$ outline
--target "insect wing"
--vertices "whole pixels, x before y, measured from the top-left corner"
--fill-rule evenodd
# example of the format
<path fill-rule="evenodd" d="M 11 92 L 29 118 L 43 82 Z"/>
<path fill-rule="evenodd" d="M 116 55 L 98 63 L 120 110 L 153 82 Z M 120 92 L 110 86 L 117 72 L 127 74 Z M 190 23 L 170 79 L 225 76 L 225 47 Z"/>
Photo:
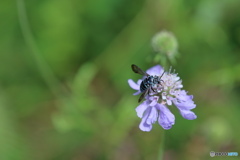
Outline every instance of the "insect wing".
<path fill-rule="evenodd" d="M 147 90 L 142 93 L 138 101 L 140 103 L 142 100 L 147 94 L 149 90 L 148 88 Z"/>
<path fill-rule="evenodd" d="M 133 64 L 131 66 L 133 71 L 136 73 L 147 76 L 149 76 L 149 75 L 137 66 Z"/>

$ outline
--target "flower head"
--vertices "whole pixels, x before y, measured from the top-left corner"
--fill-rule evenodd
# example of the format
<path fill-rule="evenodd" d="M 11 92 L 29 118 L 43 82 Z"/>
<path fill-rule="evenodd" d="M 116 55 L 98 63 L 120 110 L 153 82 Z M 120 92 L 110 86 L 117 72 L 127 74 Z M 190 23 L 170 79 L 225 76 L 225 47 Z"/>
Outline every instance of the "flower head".
<path fill-rule="evenodd" d="M 174 57 L 177 53 L 178 45 L 177 39 L 175 37 L 171 32 L 166 31 L 162 31 L 158 33 L 152 38 L 152 46 L 155 52 L 160 53 L 160 54 L 165 55 L 170 58 Z"/>
<path fill-rule="evenodd" d="M 182 82 L 176 73 L 171 73 L 171 69 L 169 72 L 164 72 L 163 68 L 159 64 L 145 71 L 147 74 L 155 76 L 161 76 L 160 84 L 156 85 L 152 83 L 151 87 L 148 90 L 148 94 L 144 97 L 145 99 L 136 109 L 137 114 L 142 120 L 139 127 L 142 131 L 150 131 L 152 128 L 152 124 L 158 121 L 159 125 L 166 130 L 171 128 L 175 123 L 175 116 L 171 112 L 168 107 L 169 106 L 174 104 L 178 109 L 183 118 L 190 120 L 196 119 L 198 117 L 191 110 L 195 108 L 196 106 L 193 101 L 193 95 L 187 95 L 187 92 L 184 90 L 182 90 Z M 137 91 L 133 95 L 144 94 L 140 90 L 140 86 L 146 77 L 147 76 L 143 76 L 143 78 L 138 80 L 136 84 L 132 79 L 128 80 L 130 87 Z"/>

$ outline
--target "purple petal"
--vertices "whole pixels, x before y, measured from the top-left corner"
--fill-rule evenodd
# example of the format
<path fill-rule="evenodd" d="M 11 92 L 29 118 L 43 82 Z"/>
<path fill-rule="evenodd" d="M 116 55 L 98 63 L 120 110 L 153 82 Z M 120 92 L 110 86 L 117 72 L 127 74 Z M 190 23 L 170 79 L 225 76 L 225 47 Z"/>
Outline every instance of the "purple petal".
<path fill-rule="evenodd" d="M 166 106 L 161 104 L 157 104 L 160 111 L 160 113 L 158 121 L 161 126 L 166 130 L 170 129 L 170 127 L 171 129 L 173 124 L 174 126 L 175 121 L 175 117 L 171 112 Z"/>
<path fill-rule="evenodd" d="M 155 65 L 157 66 L 154 66 L 147 70 L 146 73 L 148 73 L 150 75 L 156 75 L 160 76 L 163 72 L 163 68 L 159 65 Z"/>
<path fill-rule="evenodd" d="M 140 90 L 140 85 L 139 85 L 136 83 L 131 79 L 129 79 L 128 82 L 129 86 L 133 89 L 136 90 Z"/>
<path fill-rule="evenodd" d="M 181 109 L 186 110 L 190 110 L 196 107 L 195 103 L 194 105 L 193 97 L 192 95 L 188 95 L 187 96 L 186 91 L 182 90 L 177 93 L 179 94 L 176 94 L 176 98 L 172 99 L 174 104 L 180 109 L 183 110 Z"/>
<path fill-rule="evenodd" d="M 139 105 L 135 110 L 136 110 L 137 114 L 138 117 L 142 118 L 143 114 L 148 107 L 148 105 L 147 101 L 145 101 Z"/>
<path fill-rule="evenodd" d="M 188 101 L 193 99 L 193 96 L 191 95 L 187 95 L 187 92 L 184 90 L 179 90 L 178 93 L 177 91 L 175 96 L 178 97 L 176 98 L 182 101 Z"/>
<path fill-rule="evenodd" d="M 151 101 L 149 105 L 150 106 L 154 107 L 157 103 L 159 98 L 158 96 L 151 96 L 147 98 Z"/>
<path fill-rule="evenodd" d="M 150 107 L 151 109 L 150 113 L 146 121 L 146 123 L 150 125 L 151 124 L 155 123 L 157 121 L 158 113 L 156 108 L 154 107 Z"/>
<path fill-rule="evenodd" d="M 179 110 L 181 114 L 185 119 L 192 120 L 197 118 L 197 117 L 194 112 L 191 111 L 189 111 L 197 106 L 194 104 L 193 97 L 192 95 L 187 95 L 187 92 L 184 90 L 180 90 L 178 93 L 177 91 L 176 98 L 173 99 L 173 102 Z"/>
<path fill-rule="evenodd" d="M 146 123 L 146 121 L 151 111 L 151 108 L 149 107 L 144 114 L 144 115 L 140 124 L 139 127 L 142 131 L 147 131 L 147 132 L 151 131 L 152 127 L 152 124 L 150 124 Z"/>
<path fill-rule="evenodd" d="M 179 102 L 175 99 L 174 98 L 173 102 L 177 107 L 177 108 L 185 110 L 190 110 L 196 107 L 196 106 L 193 101 Z"/>
<path fill-rule="evenodd" d="M 190 120 L 196 119 L 197 117 L 194 112 L 193 112 L 189 110 L 181 110 L 179 109 L 180 112 L 183 117 L 184 118 Z"/>
<path fill-rule="evenodd" d="M 138 91 L 133 94 L 133 95 L 137 95 L 141 93 L 141 91 Z"/>
<path fill-rule="evenodd" d="M 140 78 L 137 82 L 138 86 L 139 84 L 139 87 L 142 81 Z"/>

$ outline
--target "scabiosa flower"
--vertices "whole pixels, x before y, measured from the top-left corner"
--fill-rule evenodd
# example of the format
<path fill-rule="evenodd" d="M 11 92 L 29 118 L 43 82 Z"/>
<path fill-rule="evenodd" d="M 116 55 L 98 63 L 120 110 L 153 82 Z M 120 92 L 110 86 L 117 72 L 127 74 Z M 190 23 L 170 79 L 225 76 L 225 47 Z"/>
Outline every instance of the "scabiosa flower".
<path fill-rule="evenodd" d="M 171 68 L 168 72 L 164 72 L 163 68 L 159 64 L 145 71 L 147 74 L 161 76 L 162 74 L 161 80 L 159 85 L 152 86 L 153 89 L 150 89 L 148 94 L 145 97 L 145 101 L 142 102 L 136 109 L 137 114 L 142 120 L 139 127 L 142 131 L 150 131 L 152 128 L 152 124 L 158 121 L 159 125 L 163 128 L 167 130 L 171 128 L 175 123 L 175 116 L 171 112 L 168 107 L 173 104 L 177 107 L 181 114 L 183 118 L 190 120 L 196 119 L 198 117 L 191 110 L 195 108 L 196 106 L 193 101 L 193 95 L 187 95 L 187 91 L 180 89 L 183 87 L 182 82 L 176 73 L 171 73 Z M 133 95 L 137 95 L 141 93 L 140 88 L 141 83 L 146 77 L 145 75 L 143 78 L 138 80 L 136 84 L 132 79 L 127 80 L 131 88 L 137 91 Z"/>

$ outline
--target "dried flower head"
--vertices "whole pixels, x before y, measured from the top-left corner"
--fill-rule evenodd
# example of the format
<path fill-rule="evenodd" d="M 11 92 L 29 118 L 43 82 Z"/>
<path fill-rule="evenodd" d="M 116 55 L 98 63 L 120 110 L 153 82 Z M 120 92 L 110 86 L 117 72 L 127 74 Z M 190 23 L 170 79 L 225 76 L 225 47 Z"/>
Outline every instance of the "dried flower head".
<path fill-rule="evenodd" d="M 152 124 L 157 121 L 165 130 L 170 129 L 175 122 L 175 116 L 171 112 L 168 107 L 173 104 L 177 107 L 183 117 L 184 118 L 190 120 L 196 119 L 198 117 L 191 110 L 195 108 L 196 106 L 193 101 L 193 95 L 187 95 L 187 92 L 184 90 L 182 90 L 182 82 L 176 73 L 171 73 L 171 69 L 166 73 L 160 65 L 156 65 L 146 71 L 147 74 L 156 76 L 160 76 L 164 71 L 164 73 L 161 78 L 160 84 L 153 86 L 153 89 L 150 89 L 148 94 L 146 94 L 145 99 L 136 109 L 137 114 L 142 120 L 139 126 L 142 131 L 150 131 L 152 128 Z M 134 95 L 137 95 L 141 93 L 140 88 L 141 83 L 146 77 L 144 76 L 143 78 L 138 80 L 136 84 L 132 79 L 127 80 L 131 88 L 137 91 Z"/>

